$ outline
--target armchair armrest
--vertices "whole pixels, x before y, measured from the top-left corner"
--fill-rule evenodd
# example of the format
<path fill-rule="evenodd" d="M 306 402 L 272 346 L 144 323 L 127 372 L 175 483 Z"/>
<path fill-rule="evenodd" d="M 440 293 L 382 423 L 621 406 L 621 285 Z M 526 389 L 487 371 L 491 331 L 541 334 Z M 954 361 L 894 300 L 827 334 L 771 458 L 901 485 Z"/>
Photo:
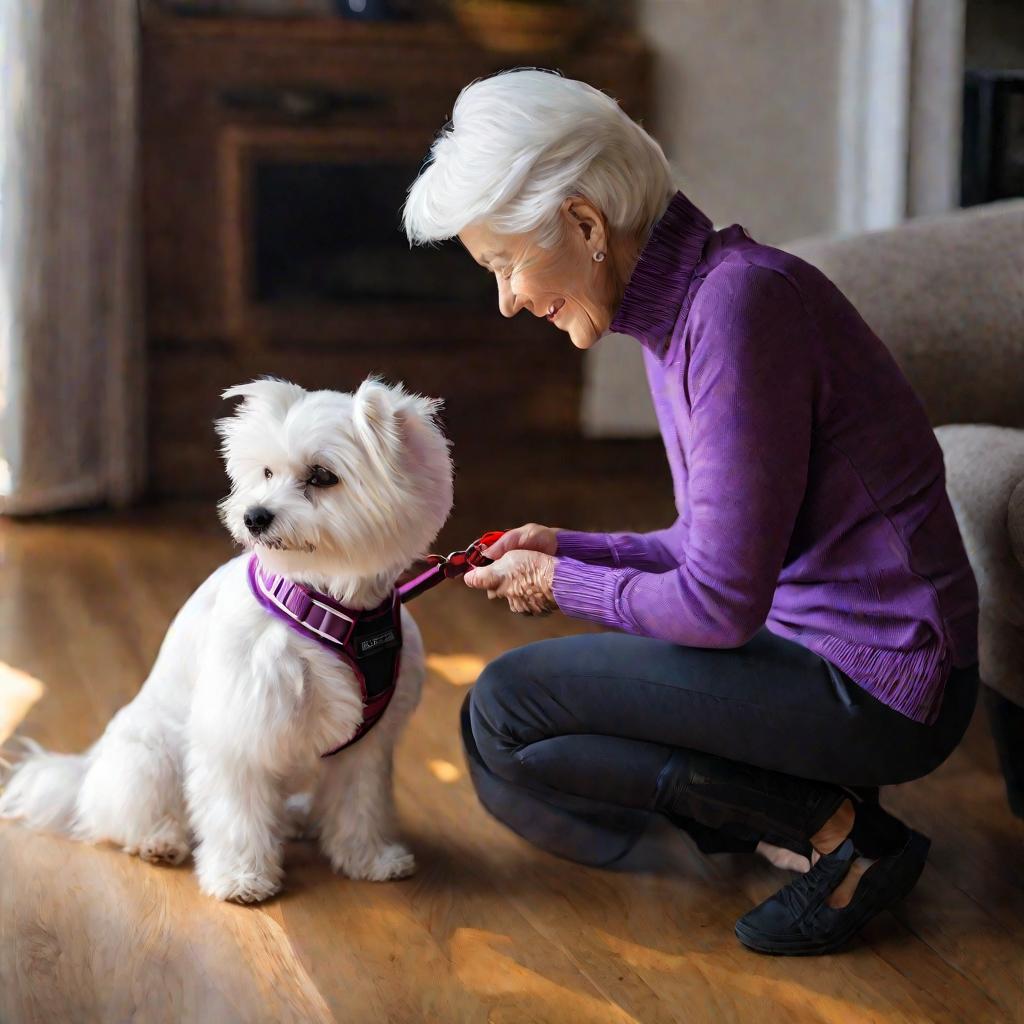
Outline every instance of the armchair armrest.
<path fill-rule="evenodd" d="M 1019 564 L 1024 568 L 1024 476 L 1022 478 L 1010 495 L 1007 516 L 1007 522 L 1011 545 L 1012 549 Z"/>
<path fill-rule="evenodd" d="M 977 582 L 980 597 L 979 652 L 981 676 L 985 683 L 1013 703 L 1024 708 L 1024 430 L 983 425 L 947 425 L 935 430 L 944 454 L 948 492 Z"/>

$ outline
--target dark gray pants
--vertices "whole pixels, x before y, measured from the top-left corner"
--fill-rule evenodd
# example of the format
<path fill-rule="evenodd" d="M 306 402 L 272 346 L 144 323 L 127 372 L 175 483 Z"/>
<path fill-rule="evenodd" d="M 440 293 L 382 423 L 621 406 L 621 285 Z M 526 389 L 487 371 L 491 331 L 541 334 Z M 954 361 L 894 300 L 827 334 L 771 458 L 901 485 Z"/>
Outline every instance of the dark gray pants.
<path fill-rule="evenodd" d="M 760 838 L 808 854 L 808 840 L 848 797 L 877 803 L 877 787 L 923 777 L 944 761 L 963 737 L 978 695 L 977 668 L 953 670 L 937 722 L 929 726 L 916 723 L 873 698 L 838 669 L 805 648 L 763 630 L 742 648 L 710 651 L 612 632 L 545 640 L 506 653 L 486 667 L 463 707 L 462 731 L 471 776 L 483 806 L 518 834 L 553 853 L 588 864 L 607 864 L 626 853 L 654 814 L 663 814 L 690 833 L 704 852 L 751 850 Z"/>

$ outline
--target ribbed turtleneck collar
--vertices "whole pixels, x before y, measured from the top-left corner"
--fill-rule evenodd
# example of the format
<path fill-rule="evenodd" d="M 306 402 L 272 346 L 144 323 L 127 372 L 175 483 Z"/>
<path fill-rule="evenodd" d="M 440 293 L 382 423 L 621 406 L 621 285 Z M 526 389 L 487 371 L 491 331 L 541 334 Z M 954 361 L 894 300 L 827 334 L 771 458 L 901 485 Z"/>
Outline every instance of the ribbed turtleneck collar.
<path fill-rule="evenodd" d="M 624 292 L 622 300 L 608 330 L 633 336 L 652 350 L 659 349 L 664 338 L 671 333 L 681 313 L 694 272 L 701 259 L 704 247 L 713 230 L 711 220 L 681 192 L 677 192 L 670 201 L 663 216 L 657 221 L 642 251 Z"/>

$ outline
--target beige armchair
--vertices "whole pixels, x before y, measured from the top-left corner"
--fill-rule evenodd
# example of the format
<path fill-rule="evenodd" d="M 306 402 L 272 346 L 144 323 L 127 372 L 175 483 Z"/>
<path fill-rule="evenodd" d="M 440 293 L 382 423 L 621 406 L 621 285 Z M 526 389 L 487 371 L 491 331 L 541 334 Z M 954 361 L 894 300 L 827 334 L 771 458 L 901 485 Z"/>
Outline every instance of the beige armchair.
<path fill-rule="evenodd" d="M 1013 812 L 1024 818 L 1024 199 L 970 209 L 848 239 L 803 241 L 786 247 L 819 267 L 845 292 L 894 354 L 925 403 L 944 451 L 949 491 L 980 591 L 980 665 L 992 728 Z"/>

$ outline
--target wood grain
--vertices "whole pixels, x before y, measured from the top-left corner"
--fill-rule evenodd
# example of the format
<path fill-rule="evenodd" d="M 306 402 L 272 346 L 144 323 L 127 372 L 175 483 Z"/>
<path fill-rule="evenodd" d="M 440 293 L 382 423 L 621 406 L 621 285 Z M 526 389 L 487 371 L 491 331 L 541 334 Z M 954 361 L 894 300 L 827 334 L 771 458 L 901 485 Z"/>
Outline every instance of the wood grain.
<path fill-rule="evenodd" d="M 934 838 L 932 860 L 912 898 L 875 921 L 849 952 L 820 959 L 772 959 L 747 953 L 731 934 L 735 918 L 785 881 L 782 872 L 742 855 L 706 858 L 669 826 L 655 828 L 616 871 L 599 871 L 556 860 L 511 835 L 479 807 L 466 776 L 456 729 L 459 706 L 480 664 L 512 645 L 590 627 L 561 618 L 521 619 L 456 584 L 426 594 L 414 607 L 432 658 L 423 703 L 399 749 L 396 785 L 402 826 L 417 853 L 421 871 L 409 881 L 380 885 L 337 879 L 310 843 L 290 845 L 286 892 L 259 909 L 219 904 L 199 895 L 190 868 L 152 867 L 118 853 L 0 824 L 0 1022 L 11 1024 L 63 1021 L 308 1022 L 569 1022 L 669 1024 L 736 1022 L 1024 1022 L 1024 887 L 1020 881 L 1024 828 L 1007 810 L 983 720 L 976 719 L 960 749 L 931 777 L 884 792 L 883 801 Z M 9 687 L 0 672 L 0 719 L 25 717 L 20 730 L 59 750 L 81 749 L 135 691 L 174 612 L 191 589 L 231 551 L 208 505 L 163 507 L 115 517 L 98 514 L 0 526 L 6 585 L 0 593 L 0 660 L 19 674 Z M 444 551 L 485 529 L 533 518 L 588 528 L 661 526 L 671 516 L 662 456 L 653 445 L 591 445 L 501 458 L 502 466 L 470 465 L 460 478 L 458 514 L 437 546 Z M 522 485 L 508 487 L 509 467 L 522 469 Z"/>

